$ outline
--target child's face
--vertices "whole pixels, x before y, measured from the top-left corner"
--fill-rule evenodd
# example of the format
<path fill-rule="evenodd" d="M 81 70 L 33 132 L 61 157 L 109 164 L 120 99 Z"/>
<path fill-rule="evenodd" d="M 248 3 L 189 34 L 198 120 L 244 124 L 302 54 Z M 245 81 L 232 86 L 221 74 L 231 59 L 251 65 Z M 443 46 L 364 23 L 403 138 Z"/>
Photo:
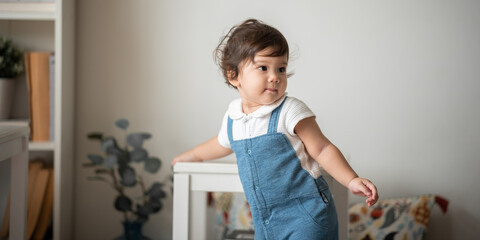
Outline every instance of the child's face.
<path fill-rule="evenodd" d="M 282 97 L 286 90 L 287 84 L 287 68 L 288 60 L 287 55 L 275 57 L 268 56 L 270 49 L 268 48 L 257 53 L 254 58 L 254 62 L 246 60 L 240 64 L 238 76 L 236 80 L 229 80 L 231 84 L 238 88 L 237 89 L 242 99 L 242 105 L 244 113 L 248 114 L 254 111 L 264 105 L 272 104 L 273 103 Z"/>

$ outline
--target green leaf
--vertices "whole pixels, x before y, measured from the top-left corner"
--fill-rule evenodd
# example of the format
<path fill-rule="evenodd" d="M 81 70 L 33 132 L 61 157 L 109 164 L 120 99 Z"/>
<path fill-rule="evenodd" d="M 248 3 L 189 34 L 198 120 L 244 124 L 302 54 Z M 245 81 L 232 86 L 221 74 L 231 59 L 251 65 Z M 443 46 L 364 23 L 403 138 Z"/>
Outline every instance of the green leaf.
<path fill-rule="evenodd" d="M 127 165 L 126 165 L 119 167 L 119 174 L 121 177 L 121 181 L 120 181 L 122 185 L 132 187 L 130 186 L 134 186 L 137 182 L 136 179 L 136 175 L 135 170 L 131 167 Z"/>
<path fill-rule="evenodd" d="M 116 209 L 120 211 L 131 211 L 132 209 L 132 203 L 131 199 L 125 196 L 118 196 L 115 201 L 115 205 L 114 203 L 115 209 Z"/>
<path fill-rule="evenodd" d="M 152 184 L 151 188 L 147 191 L 147 195 L 152 199 L 156 199 L 165 198 L 166 196 L 166 194 L 163 189 L 163 184 L 157 182 L 153 184 Z"/>
<path fill-rule="evenodd" d="M 137 213 L 141 214 L 142 215 L 148 215 L 153 212 L 147 207 L 149 206 L 145 205 L 141 205 L 137 204 Z"/>
<path fill-rule="evenodd" d="M 97 165 L 101 165 L 102 164 L 104 160 L 102 156 L 94 154 L 88 154 L 87 157 L 91 160 L 93 164 Z"/>
<path fill-rule="evenodd" d="M 143 141 L 148 139 L 151 138 L 151 134 L 147 133 L 132 133 L 127 136 L 127 143 L 133 147 L 133 148 L 138 149 L 136 148 L 141 148 L 143 144 Z"/>
<path fill-rule="evenodd" d="M 159 212 L 162 208 L 163 206 L 160 200 L 158 199 L 149 199 L 151 200 L 147 202 L 146 206 L 148 209 L 150 213 L 155 213 Z"/>
<path fill-rule="evenodd" d="M 130 152 L 130 159 L 134 161 L 135 162 L 140 162 L 144 160 L 148 157 L 148 153 L 145 149 L 141 148 L 137 149 L 134 149 L 134 150 Z"/>
<path fill-rule="evenodd" d="M 101 150 L 107 153 L 108 154 L 113 154 L 119 156 L 121 156 L 124 152 L 118 145 L 116 139 L 112 137 L 106 137 L 108 138 L 104 138 L 101 143 Z"/>
<path fill-rule="evenodd" d="M 114 147 L 118 145 L 117 144 L 116 140 L 112 137 L 106 137 L 108 138 L 104 138 L 101 143 L 101 149 L 102 151 L 107 152 L 107 151 L 110 147 Z"/>
<path fill-rule="evenodd" d="M 109 147 L 108 147 L 106 152 L 109 154 L 113 154 L 117 156 L 122 156 L 120 155 L 124 154 L 124 151 L 117 146 L 111 146 Z"/>
<path fill-rule="evenodd" d="M 24 69 L 23 64 L 23 53 L 21 49 L 15 44 L 11 40 L 4 37 L 0 37 L 0 78 L 14 78 L 23 73 Z"/>
<path fill-rule="evenodd" d="M 95 132 L 88 134 L 88 139 L 95 140 L 100 140 L 100 142 L 103 138 L 103 133 Z"/>
<path fill-rule="evenodd" d="M 144 169 L 149 172 L 152 173 L 156 173 L 161 166 L 161 162 L 160 159 L 156 158 L 148 158 L 145 162 L 145 164 Z"/>
<path fill-rule="evenodd" d="M 101 168 L 99 169 L 95 169 L 95 174 L 106 174 L 110 173 L 110 170 L 104 169 L 105 168 Z"/>
<path fill-rule="evenodd" d="M 143 222 L 147 221 L 148 220 L 148 216 L 151 212 L 151 210 L 146 206 L 144 206 L 137 204 L 137 213 L 136 211 L 138 221 Z"/>
<path fill-rule="evenodd" d="M 129 121 L 126 119 L 121 118 L 123 119 L 118 119 L 115 123 L 115 125 L 119 128 L 124 129 L 122 130 L 127 130 L 127 129 L 129 126 Z"/>
<path fill-rule="evenodd" d="M 109 169 L 113 169 L 117 163 L 118 161 L 118 157 L 116 155 L 112 155 L 110 154 L 104 159 L 103 163 L 103 167 L 104 166 Z"/>

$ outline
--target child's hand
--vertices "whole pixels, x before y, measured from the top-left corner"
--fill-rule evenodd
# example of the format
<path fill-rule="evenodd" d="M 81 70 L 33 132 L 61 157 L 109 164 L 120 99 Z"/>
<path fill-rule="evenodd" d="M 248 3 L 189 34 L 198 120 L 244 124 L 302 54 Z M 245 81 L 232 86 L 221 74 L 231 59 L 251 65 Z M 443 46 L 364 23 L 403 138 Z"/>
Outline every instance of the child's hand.
<path fill-rule="evenodd" d="M 197 157 L 193 152 L 192 150 L 189 151 L 185 152 L 181 154 L 174 158 L 171 164 L 174 165 L 178 162 L 196 162 L 203 161 Z"/>
<path fill-rule="evenodd" d="M 348 188 L 353 194 L 364 197 L 367 197 L 366 202 L 369 206 L 371 206 L 375 204 L 378 199 L 378 195 L 376 187 L 372 182 L 367 179 L 356 177 L 348 184 Z"/>

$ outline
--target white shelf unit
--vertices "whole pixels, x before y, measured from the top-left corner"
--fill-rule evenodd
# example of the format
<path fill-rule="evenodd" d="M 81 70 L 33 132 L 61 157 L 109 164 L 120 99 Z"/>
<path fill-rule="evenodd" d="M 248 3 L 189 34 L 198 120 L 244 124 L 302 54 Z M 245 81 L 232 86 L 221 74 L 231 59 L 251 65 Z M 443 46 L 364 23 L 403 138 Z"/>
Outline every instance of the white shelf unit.
<path fill-rule="evenodd" d="M 56 21 L 56 3 L 54 2 L 1 2 L 0 5 L 0 10 L 1 14 L 0 19 L 9 20 L 49 20 Z"/>
<path fill-rule="evenodd" d="M 8 37 L 26 51 L 55 51 L 55 84 L 54 99 L 55 105 L 54 114 L 54 142 L 30 142 L 29 151 L 31 155 L 48 153 L 53 159 L 48 160 L 53 162 L 54 170 L 54 187 L 53 236 L 54 240 L 67 239 L 73 239 L 72 221 L 73 217 L 73 179 L 74 157 L 73 135 L 74 119 L 74 49 L 74 10 L 75 4 L 74 0 L 56 0 L 52 2 L 0 2 L 0 35 Z M 16 81 L 14 101 L 12 112 L 12 119 L 28 119 L 28 102 L 26 81 Z"/>

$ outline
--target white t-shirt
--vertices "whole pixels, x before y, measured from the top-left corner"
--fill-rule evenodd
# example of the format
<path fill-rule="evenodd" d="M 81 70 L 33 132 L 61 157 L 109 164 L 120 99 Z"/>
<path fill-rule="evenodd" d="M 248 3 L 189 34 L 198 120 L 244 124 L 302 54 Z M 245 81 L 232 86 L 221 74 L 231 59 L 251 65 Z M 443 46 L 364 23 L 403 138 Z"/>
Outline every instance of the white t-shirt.
<path fill-rule="evenodd" d="M 236 99 L 231 102 L 225 115 L 224 116 L 218 138 L 219 143 L 224 147 L 231 148 L 227 132 L 228 116 L 233 120 L 232 127 L 232 136 L 234 141 L 252 138 L 268 133 L 269 122 L 272 111 L 278 107 L 283 101 L 286 95 L 270 105 L 265 105 L 253 112 L 247 115 L 242 111 L 241 99 Z M 310 117 L 315 116 L 313 112 L 299 99 L 292 97 L 288 97 L 285 102 L 279 115 L 277 132 L 282 133 L 286 136 L 296 153 L 301 165 L 312 177 L 317 178 L 321 175 L 319 164 L 308 154 L 303 143 L 293 130 L 300 120 Z"/>

